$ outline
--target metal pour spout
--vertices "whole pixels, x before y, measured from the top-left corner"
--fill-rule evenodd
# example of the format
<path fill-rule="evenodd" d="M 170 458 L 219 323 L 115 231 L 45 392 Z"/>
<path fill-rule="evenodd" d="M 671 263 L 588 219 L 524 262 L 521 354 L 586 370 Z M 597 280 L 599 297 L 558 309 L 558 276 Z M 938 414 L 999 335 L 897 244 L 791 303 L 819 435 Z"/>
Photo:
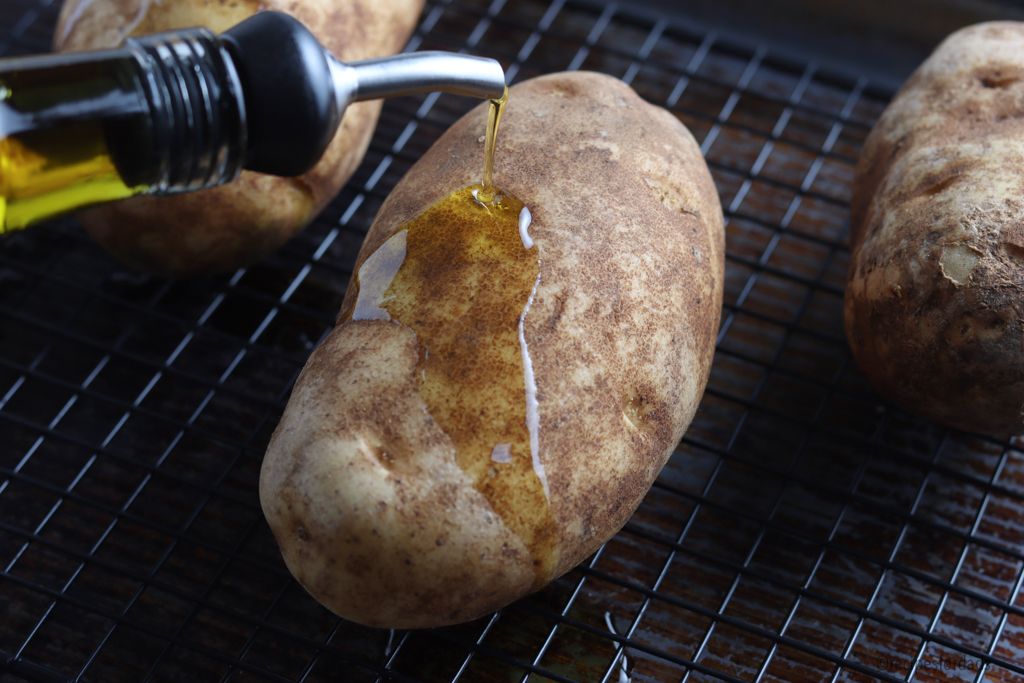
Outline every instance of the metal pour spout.
<path fill-rule="evenodd" d="M 352 102 L 436 91 L 486 99 L 499 99 L 505 92 L 505 76 L 500 63 L 495 60 L 456 53 L 427 51 L 402 54 L 350 63 L 341 62 L 328 53 L 328 59 L 339 111 L 343 111 Z"/>

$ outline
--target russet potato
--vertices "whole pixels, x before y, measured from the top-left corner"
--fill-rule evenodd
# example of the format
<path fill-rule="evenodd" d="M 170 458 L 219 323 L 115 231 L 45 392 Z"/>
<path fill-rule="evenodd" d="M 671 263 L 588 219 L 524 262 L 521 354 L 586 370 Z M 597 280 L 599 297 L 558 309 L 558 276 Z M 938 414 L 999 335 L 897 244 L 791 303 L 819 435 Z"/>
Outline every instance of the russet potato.
<path fill-rule="evenodd" d="M 859 366 L 878 392 L 907 411 L 961 429 L 1003 436 L 1024 433 L 1024 117 L 1024 23 L 994 22 L 968 27 L 948 37 L 909 79 L 884 112 L 866 142 L 857 166 L 851 213 L 852 257 L 845 298 L 845 323 L 848 340 Z"/>
<path fill-rule="evenodd" d="M 723 217 L 714 183 L 691 133 L 669 112 L 646 103 L 617 78 L 580 72 L 542 76 L 512 87 L 498 138 L 493 184 L 523 203 L 532 214 L 531 247 L 512 230 L 518 253 L 483 266 L 451 257 L 480 235 L 460 233 L 458 220 L 435 250 L 436 262 L 416 255 L 414 218 L 453 191 L 481 181 L 486 113 L 483 104 L 454 124 L 392 190 L 369 231 L 357 260 L 360 274 L 402 236 L 403 257 L 411 260 L 408 298 L 402 319 L 354 319 L 366 281 L 350 283 L 338 325 L 309 358 L 268 448 L 259 483 L 262 506 L 290 570 L 315 598 L 346 619 L 377 627 L 414 628 L 456 623 L 479 617 L 533 591 L 575 566 L 619 530 L 640 503 L 693 417 L 709 375 L 722 301 L 724 257 Z M 533 397 L 536 441 L 502 452 L 501 438 L 462 448 L 482 432 L 527 434 Z M 383 303 L 404 295 L 396 281 L 375 295 Z M 447 384 L 430 384 L 431 373 L 447 373 Z M 512 340 L 504 357 L 499 338 Z"/>
<path fill-rule="evenodd" d="M 142 271 L 173 276 L 230 270 L 253 263 L 274 250 L 313 219 L 337 193 L 359 165 L 370 141 L 381 107 L 380 100 L 349 105 L 336 134 L 319 163 L 300 177 L 283 178 L 245 171 L 234 183 L 194 193 L 167 197 L 140 196 L 83 210 L 78 215 L 87 231 L 116 258 Z M 405 45 L 420 15 L 422 0 L 88 0 L 67 0 L 60 14 L 54 40 L 55 51 L 93 50 L 117 46 L 127 37 L 202 25 L 219 34 L 260 10 L 284 11 L 301 21 L 336 57 L 345 62 L 395 54 Z"/>

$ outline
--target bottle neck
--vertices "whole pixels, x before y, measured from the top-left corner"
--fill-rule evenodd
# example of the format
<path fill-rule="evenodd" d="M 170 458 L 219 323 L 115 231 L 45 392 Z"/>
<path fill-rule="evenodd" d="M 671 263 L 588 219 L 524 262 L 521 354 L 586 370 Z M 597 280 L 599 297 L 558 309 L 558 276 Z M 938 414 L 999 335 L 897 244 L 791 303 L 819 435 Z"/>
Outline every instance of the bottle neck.
<path fill-rule="evenodd" d="M 149 102 L 157 163 L 147 193 L 162 195 L 194 191 L 232 181 L 238 176 L 244 164 L 247 139 L 246 111 L 239 78 L 232 61 L 215 35 L 206 28 L 198 28 L 126 40 L 126 47 L 138 62 L 144 91 Z"/>

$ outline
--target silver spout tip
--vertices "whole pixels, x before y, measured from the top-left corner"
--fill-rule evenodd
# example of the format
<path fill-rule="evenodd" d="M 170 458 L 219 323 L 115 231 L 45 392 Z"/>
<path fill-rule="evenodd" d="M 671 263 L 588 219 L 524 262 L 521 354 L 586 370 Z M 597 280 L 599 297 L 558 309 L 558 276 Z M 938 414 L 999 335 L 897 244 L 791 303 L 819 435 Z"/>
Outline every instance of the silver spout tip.
<path fill-rule="evenodd" d="M 351 78 L 355 83 L 350 102 L 436 91 L 487 99 L 499 99 L 505 92 L 505 77 L 501 65 L 496 60 L 449 52 L 414 52 L 341 65 L 352 72 L 335 75 L 336 87 L 351 88 Z"/>

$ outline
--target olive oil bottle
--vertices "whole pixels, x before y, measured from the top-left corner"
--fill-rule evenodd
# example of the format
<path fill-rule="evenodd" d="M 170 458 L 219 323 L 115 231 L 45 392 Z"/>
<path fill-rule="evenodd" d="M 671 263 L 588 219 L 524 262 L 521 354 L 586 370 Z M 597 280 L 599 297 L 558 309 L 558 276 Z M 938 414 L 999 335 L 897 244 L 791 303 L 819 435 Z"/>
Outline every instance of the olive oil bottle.
<path fill-rule="evenodd" d="M 89 204 L 123 198 L 142 192 L 169 193 L 199 189 L 231 180 L 241 171 L 246 135 L 240 85 L 232 63 L 215 36 L 206 29 L 197 29 L 131 40 L 120 50 L 12 59 L 0 63 L 0 234 Z"/>
<path fill-rule="evenodd" d="M 105 51 L 0 60 L 0 234 L 79 207 L 142 193 L 169 194 L 198 190 L 234 180 L 243 168 L 273 175 L 297 176 L 313 168 L 334 136 L 346 108 L 351 102 L 436 90 L 477 97 L 498 98 L 505 88 L 503 69 L 495 60 L 442 52 L 411 53 L 347 64 L 338 61 L 301 23 L 284 13 L 263 10 L 219 36 L 202 27 L 125 40 L 124 47 Z"/>
<path fill-rule="evenodd" d="M 415 373 L 417 389 L 431 417 L 455 447 L 456 462 L 510 530 L 518 536 L 533 557 L 536 589 L 546 584 L 553 578 L 560 558 L 557 531 L 546 473 L 540 454 L 540 421 L 536 381 L 524 326 L 541 278 L 539 248 L 528 233 L 533 215 L 525 204 L 506 190 L 492 184 L 497 134 L 509 94 L 506 86 L 501 97 L 489 101 L 482 182 L 455 190 L 397 228 L 393 235 L 358 263 L 351 287 L 356 293 L 337 321 L 383 320 L 397 322 L 413 331 L 420 351 Z M 436 301 L 436 283 L 454 281 L 473 295 Z"/>

